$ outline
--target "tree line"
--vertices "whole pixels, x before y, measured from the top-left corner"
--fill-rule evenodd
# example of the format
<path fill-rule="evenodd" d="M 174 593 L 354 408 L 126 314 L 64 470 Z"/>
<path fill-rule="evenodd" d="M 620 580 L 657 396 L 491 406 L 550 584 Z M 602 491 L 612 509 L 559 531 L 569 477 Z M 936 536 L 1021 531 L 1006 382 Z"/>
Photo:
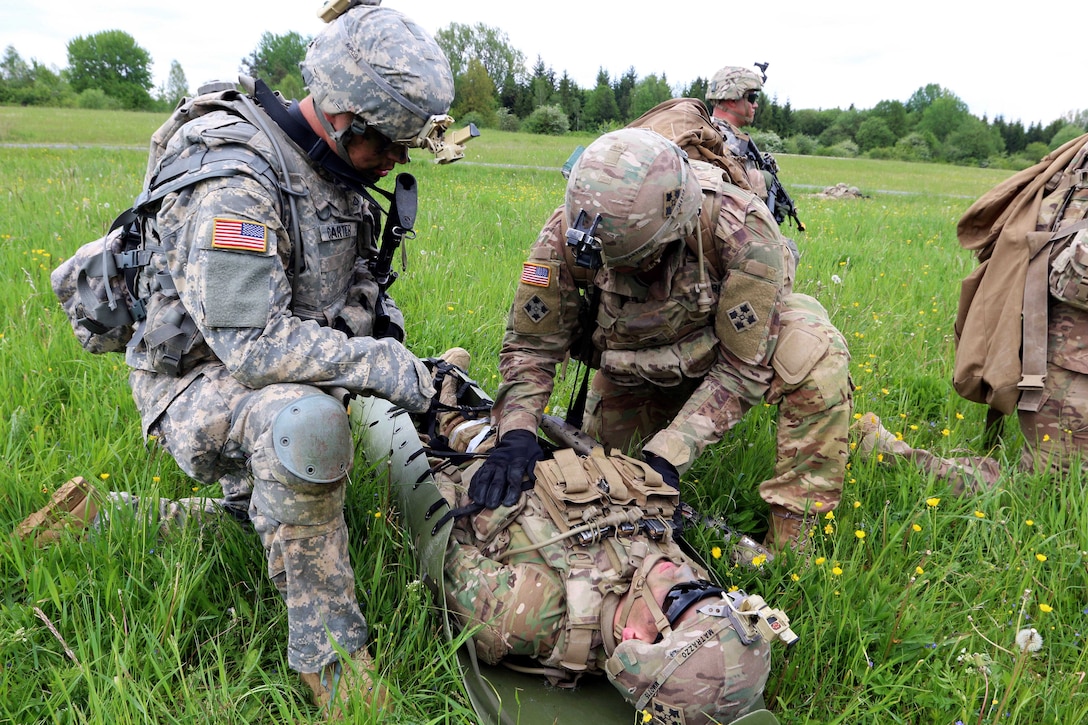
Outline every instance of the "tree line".
<path fill-rule="evenodd" d="M 919 88 L 908 100 L 883 100 L 870 109 L 796 109 L 762 93 L 751 131 L 755 142 L 765 151 L 828 156 L 882 158 L 1016 168 L 1028 167 L 1052 149 L 1088 130 L 1088 110 L 1072 111 L 1046 124 L 973 117 L 965 103 L 952 91 L 935 83 Z M 678 96 L 704 99 L 710 79 L 698 77 L 688 85 L 672 86 L 664 73 L 639 76 L 633 66 L 615 78 L 601 67 L 592 88 L 581 88 L 565 70 L 559 75 L 540 56 L 530 68 L 524 54 L 512 46 L 505 32 L 481 23 L 471 26 L 454 22 L 434 35 L 449 58 L 455 81 L 455 99 L 451 114 L 461 123 L 473 122 L 484 128 L 554 134 L 576 131 L 601 132 L 621 127 L 662 101 Z M 182 67 L 173 60 L 166 84 L 153 89 L 149 69 L 152 56 L 124 31 L 112 30 L 75 38 L 68 43 L 68 66 L 60 71 L 25 59 L 10 45 L 0 59 L 0 103 L 168 111 L 190 92 Z M 300 98 L 306 93 L 299 69 L 309 38 L 294 32 L 278 35 L 265 32 L 254 51 L 240 61 L 239 71 L 261 78 L 290 98 Z"/>

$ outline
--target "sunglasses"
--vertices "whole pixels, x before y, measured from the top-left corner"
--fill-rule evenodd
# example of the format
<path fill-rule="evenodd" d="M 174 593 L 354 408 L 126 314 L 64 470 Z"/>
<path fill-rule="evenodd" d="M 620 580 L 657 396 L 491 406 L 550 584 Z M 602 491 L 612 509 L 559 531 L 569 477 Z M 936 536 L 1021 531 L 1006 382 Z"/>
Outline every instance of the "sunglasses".
<path fill-rule="evenodd" d="M 759 93 L 755 91 L 750 91 L 746 96 L 746 100 L 751 104 L 756 104 L 758 100 Z"/>
<path fill-rule="evenodd" d="M 400 147 L 398 155 L 403 155 L 407 153 L 407 144 L 403 142 L 395 142 L 371 126 L 356 118 L 351 125 L 351 130 L 354 135 L 360 136 L 365 140 L 371 143 L 377 156 L 385 156 L 395 145 Z"/>

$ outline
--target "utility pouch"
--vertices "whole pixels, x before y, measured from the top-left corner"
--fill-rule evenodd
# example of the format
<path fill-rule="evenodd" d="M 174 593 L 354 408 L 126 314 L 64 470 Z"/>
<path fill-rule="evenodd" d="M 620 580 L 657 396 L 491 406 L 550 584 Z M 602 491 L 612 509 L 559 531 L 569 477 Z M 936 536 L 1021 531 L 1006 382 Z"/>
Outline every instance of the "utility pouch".
<path fill-rule="evenodd" d="M 1072 236 L 1068 243 L 1059 251 L 1051 264 L 1049 275 L 1049 290 L 1053 297 L 1078 309 L 1088 310 L 1088 229 L 1081 229 Z"/>

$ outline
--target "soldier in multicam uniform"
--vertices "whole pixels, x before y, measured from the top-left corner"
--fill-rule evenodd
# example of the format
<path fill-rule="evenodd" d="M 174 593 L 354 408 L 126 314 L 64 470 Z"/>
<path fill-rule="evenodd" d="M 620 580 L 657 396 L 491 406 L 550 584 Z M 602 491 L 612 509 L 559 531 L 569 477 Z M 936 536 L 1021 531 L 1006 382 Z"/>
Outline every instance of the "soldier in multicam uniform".
<path fill-rule="evenodd" d="M 492 413 L 501 438 L 468 491 L 474 503 L 489 508 L 515 502 L 541 454 L 534 435 L 552 391 L 557 366 L 565 361 L 581 335 L 592 335 L 596 371 L 588 398 L 584 430 L 608 445 L 628 452 L 640 448 L 645 459 L 673 486 L 706 446 L 717 442 L 750 408 L 763 401 L 779 405 L 778 458 L 773 476 L 759 488 L 772 510 L 766 543 L 775 551 L 804 540 L 815 516 L 839 504 L 846 460 L 852 398 L 846 343 L 816 299 L 791 292 L 795 261 L 763 202 L 725 181 L 721 169 L 689 159 L 675 144 L 647 129 L 625 129 L 601 136 L 582 153 L 568 180 L 565 205 L 554 213 L 530 251 L 508 320 L 499 363 L 503 380 Z M 570 230 L 599 249 L 604 265 L 594 272 L 577 266 L 566 241 Z M 592 324 L 580 323 L 581 287 L 589 287 L 588 298 L 599 292 L 599 305 Z M 583 220 L 601 216 L 593 234 L 578 231 L 580 212 Z"/>
<path fill-rule="evenodd" d="M 360 691 L 375 704 L 384 701 L 383 691 L 372 692 L 366 622 L 358 604 L 343 509 L 347 479 L 355 456 L 344 402 L 327 393 L 334 387 L 381 396 L 413 412 L 427 409 L 435 389 L 424 365 L 403 344 L 402 318 L 390 299 L 381 294 L 367 263 L 381 230 L 379 208 L 367 190 L 408 157 L 408 147 L 434 147 L 448 119 L 454 84 L 447 60 L 435 41 L 410 19 L 375 2 L 351 3 L 312 40 L 301 68 L 310 95 L 290 104 L 257 81 L 256 104 L 229 85 L 215 97 L 201 96 L 201 107 L 220 106 L 174 129 L 166 126 L 153 140 L 144 195 L 158 193 L 162 204 L 142 221 L 152 259 L 140 277 L 140 295 L 148 311 L 127 352 L 131 387 L 146 434 L 164 447 L 191 478 L 223 486 L 218 506 L 249 520 L 262 538 L 270 576 L 287 604 L 289 664 L 312 690 L 316 703 L 337 714 L 349 691 Z M 197 500 L 165 507 L 164 514 L 178 517 L 207 507 Z M 337 647 L 352 655 L 341 662 Z"/>
<path fill-rule="evenodd" d="M 1016 412 L 1024 439 L 1020 462 L 1021 470 L 1066 478 L 1072 468 L 1083 468 L 1088 445 L 1088 183 L 1088 134 L 1065 143 L 1034 166 L 1015 174 L 978 199 L 958 222 L 957 233 L 961 246 L 974 250 L 981 264 L 962 283 L 959 311 L 955 324 L 957 349 L 953 379 L 954 388 L 966 399 L 989 405 L 987 428 L 1001 424 L 1002 416 Z M 877 417 L 867 414 L 858 423 L 864 448 L 908 458 L 926 471 L 951 482 L 955 491 L 970 490 L 995 483 L 1000 475 L 997 462 L 989 458 L 940 458 L 931 453 L 910 448 L 881 427 Z"/>
<path fill-rule="evenodd" d="M 747 714 L 752 723 L 777 723 L 763 708 L 763 690 L 769 674 L 771 643 L 778 638 L 791 645 L 796 639 L 783 612 L 742 591 L 726 592 L 711 581 L 709 573 L 676 543 L 670 523 L 679 495 L 646 463 L 598 448 L 590 455 L 580 457 L 564 448 L 536 464 L 537 486 L 520 494 L 514 504 L 455 519 L 443 562 L 445 604 L 471 632 L 478 657 L 489 664 L 510 663 L 519 671 L 544 676 L 553 686 L 575 687 L 583 676 L 606 675 L 628 703 L 642 713 L 635 720 L 659 725 L 728 723 Z M 442 359 L 456 367 L 440 380 L 440 402 L 453 412 L 438 413 L 434 440 L 422 434 L 435 484 L 452 512 L 474 510 L 468 494 L 482 461 L 458 464 L 442 456 L 444 447 L 481 456 L 494 451 L 487 410 L 466 414 L 456 397 L 470 358 L 466 350 L 453 348 Z M 609 481 L 608 487 L 591 485 L 600 478 Z"/>
<path fill-rule="evenodd" d="M 724 137 L 726 145 L 731 152 L 744 166 L 748 173 L 749 182 L 754 192 L 766 202 L 768 195 L 768 184 L 763 171 L 756 166 L 755 162 L 747 153 L 746 146 L 751 136 L 739 130 L 753 122 L 758 104 L 758 98 L 763 84 L 760 75 L 746 67 L 726 66 L 717 71 L 711 81 L 706 97 L 713 121 Z"/>

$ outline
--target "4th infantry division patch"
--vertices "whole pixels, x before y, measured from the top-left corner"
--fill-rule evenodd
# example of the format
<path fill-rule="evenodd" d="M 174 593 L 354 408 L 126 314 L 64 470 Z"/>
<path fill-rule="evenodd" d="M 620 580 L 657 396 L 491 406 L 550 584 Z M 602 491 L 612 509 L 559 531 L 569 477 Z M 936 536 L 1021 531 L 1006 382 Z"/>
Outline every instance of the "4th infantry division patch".
<path fill-rule="evenodd" d="M 267 250 L 267 226 L 260 223 L 229 219 L 216 218 L 214 221 L 212 247 L 216 249 L 224 249 L 263 253 Z"/>

